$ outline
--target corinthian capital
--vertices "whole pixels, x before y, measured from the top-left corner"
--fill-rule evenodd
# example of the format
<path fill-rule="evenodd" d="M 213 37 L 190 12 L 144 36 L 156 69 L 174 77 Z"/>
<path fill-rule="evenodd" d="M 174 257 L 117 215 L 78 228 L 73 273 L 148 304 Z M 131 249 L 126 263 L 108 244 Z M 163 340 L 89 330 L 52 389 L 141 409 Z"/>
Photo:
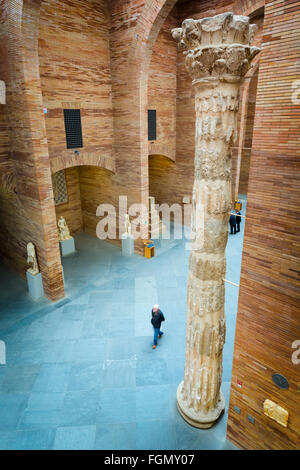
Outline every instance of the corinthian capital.
<path fill-rule="evenodd" d="M 211 81 L 239 82 L 249 69 L 252 60 L 258 53 L 260 49 L 251 45 L 257 26 L 249 24 L 249 17 L 234 15 L 231 13 L 224 13 L 213 17 L 200 19 L 201 20 L 187 19 L 182 23 L 182 28 L 177 28 L 172 30 L 172 36 L 177 42 L 180 49 L 186 49 L 185 53 L 186 57 L 186 65 L 187 69 L 195 81 Z"/>

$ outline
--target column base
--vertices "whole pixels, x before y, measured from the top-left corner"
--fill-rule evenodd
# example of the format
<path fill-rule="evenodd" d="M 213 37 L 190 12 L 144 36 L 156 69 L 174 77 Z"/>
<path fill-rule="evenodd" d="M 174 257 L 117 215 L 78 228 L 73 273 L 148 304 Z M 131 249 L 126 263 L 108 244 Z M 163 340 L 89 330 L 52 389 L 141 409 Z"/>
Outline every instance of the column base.
<path fill-rule="evenodd" d="M 179 385 L 177 391 L 177 407 L 179 412 L 183 418 L 187 422 L 194 427 L 198 428 L 207 429 L 213 426 L 221 416 L 225 409 L 225 400 L 223 395 L 220 390 L 220 396 L 216 408 L 215 408 L 207 413 L 203 412 L 195 412 L 194 409 L 190 408 L 182 398 L 182 393 L 183 380 Z"/>

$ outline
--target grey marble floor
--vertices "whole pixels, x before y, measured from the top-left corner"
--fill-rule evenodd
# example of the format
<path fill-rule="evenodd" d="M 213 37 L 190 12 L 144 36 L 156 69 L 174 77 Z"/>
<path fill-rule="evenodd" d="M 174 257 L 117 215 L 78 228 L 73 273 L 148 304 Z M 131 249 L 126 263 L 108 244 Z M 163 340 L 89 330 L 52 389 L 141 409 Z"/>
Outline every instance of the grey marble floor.
<path fill-rule="evenodd" d="M 0 267 L 0 339 L 6 344 L 6 365 L 0 365 L 0 449 L 126 449 L 159 450 L 236 449 L 226 438 L 226 429 L 238 295 L 238 288 L 226 284 L 226 306 L 227 334 L 224 352 L 222 389 L 226 399 L 226 412 L 216 425 L 208 430 L 199 430 L 188 425 L 180 416 L 176 408 L 176 389 L 183 376 L 185 349 L 186 292 L 189 252 L 186 248 L 186 240 L 174 240 L 158 242 L 156 256 L 150 260 L 135 255 L 129 258 L 122 257 L 119 248 L 85 234 L 76 236 L 77 253 L 63 259 L 66 290 L 66 298 L 54 304 L 46 300 L 35 302 L 28 296 L 25 282 L 4 266 Z M 239 283 L 244 222 L 241 233 L 229 237 L 227 249 L 227 279 Z M 165 334 L 156 350 L 152 350 L 152 327 L 150 323 L 150 314 L 153 303 L 159 303 L 166 318 L 163 328 Z"/>

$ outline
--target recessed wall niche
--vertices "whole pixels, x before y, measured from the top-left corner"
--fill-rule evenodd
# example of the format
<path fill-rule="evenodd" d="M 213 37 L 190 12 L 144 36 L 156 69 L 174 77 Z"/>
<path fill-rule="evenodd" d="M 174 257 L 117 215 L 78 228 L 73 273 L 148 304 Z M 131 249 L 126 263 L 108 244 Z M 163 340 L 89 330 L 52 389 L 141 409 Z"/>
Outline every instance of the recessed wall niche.
<path fill-rule="evenodd" d="M 63 204 L 68 202 L 68 198 L 67 187 L 66 183 L 65 172 L 64 170 L 59 170 L 61 171 L 58 171 L 52 175 L 52 180 L 54 197 L 55 205 L 58 205 Z"/>

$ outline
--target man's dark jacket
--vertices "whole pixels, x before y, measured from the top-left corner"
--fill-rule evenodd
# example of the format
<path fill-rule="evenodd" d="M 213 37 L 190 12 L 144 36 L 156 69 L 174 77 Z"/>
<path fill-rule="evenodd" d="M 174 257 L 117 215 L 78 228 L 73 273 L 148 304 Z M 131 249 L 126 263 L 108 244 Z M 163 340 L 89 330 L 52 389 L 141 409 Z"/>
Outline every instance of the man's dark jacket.
<path fill-rule="evenodd" d="M 236 222 L 237 224 L 241 223 L 241 217 L 240 212 L 237 212 L 236 215 Z"/>
<path fill-rule="evenodd" d="M 232 226 L 236 225 L 236 216 L 232 214 L 231 213 L 229 221 L 231 227 Z"/>
<path fill-rule="evenodd" d="M 152 308 L 152 317 L 151 322 L 154 328 L 160 328 L 162 322 L 165 321 L 164 315 L 163 314 L 161 310 L 157 310 L 159 311 L 156 313 L 155 313 Z"/>

